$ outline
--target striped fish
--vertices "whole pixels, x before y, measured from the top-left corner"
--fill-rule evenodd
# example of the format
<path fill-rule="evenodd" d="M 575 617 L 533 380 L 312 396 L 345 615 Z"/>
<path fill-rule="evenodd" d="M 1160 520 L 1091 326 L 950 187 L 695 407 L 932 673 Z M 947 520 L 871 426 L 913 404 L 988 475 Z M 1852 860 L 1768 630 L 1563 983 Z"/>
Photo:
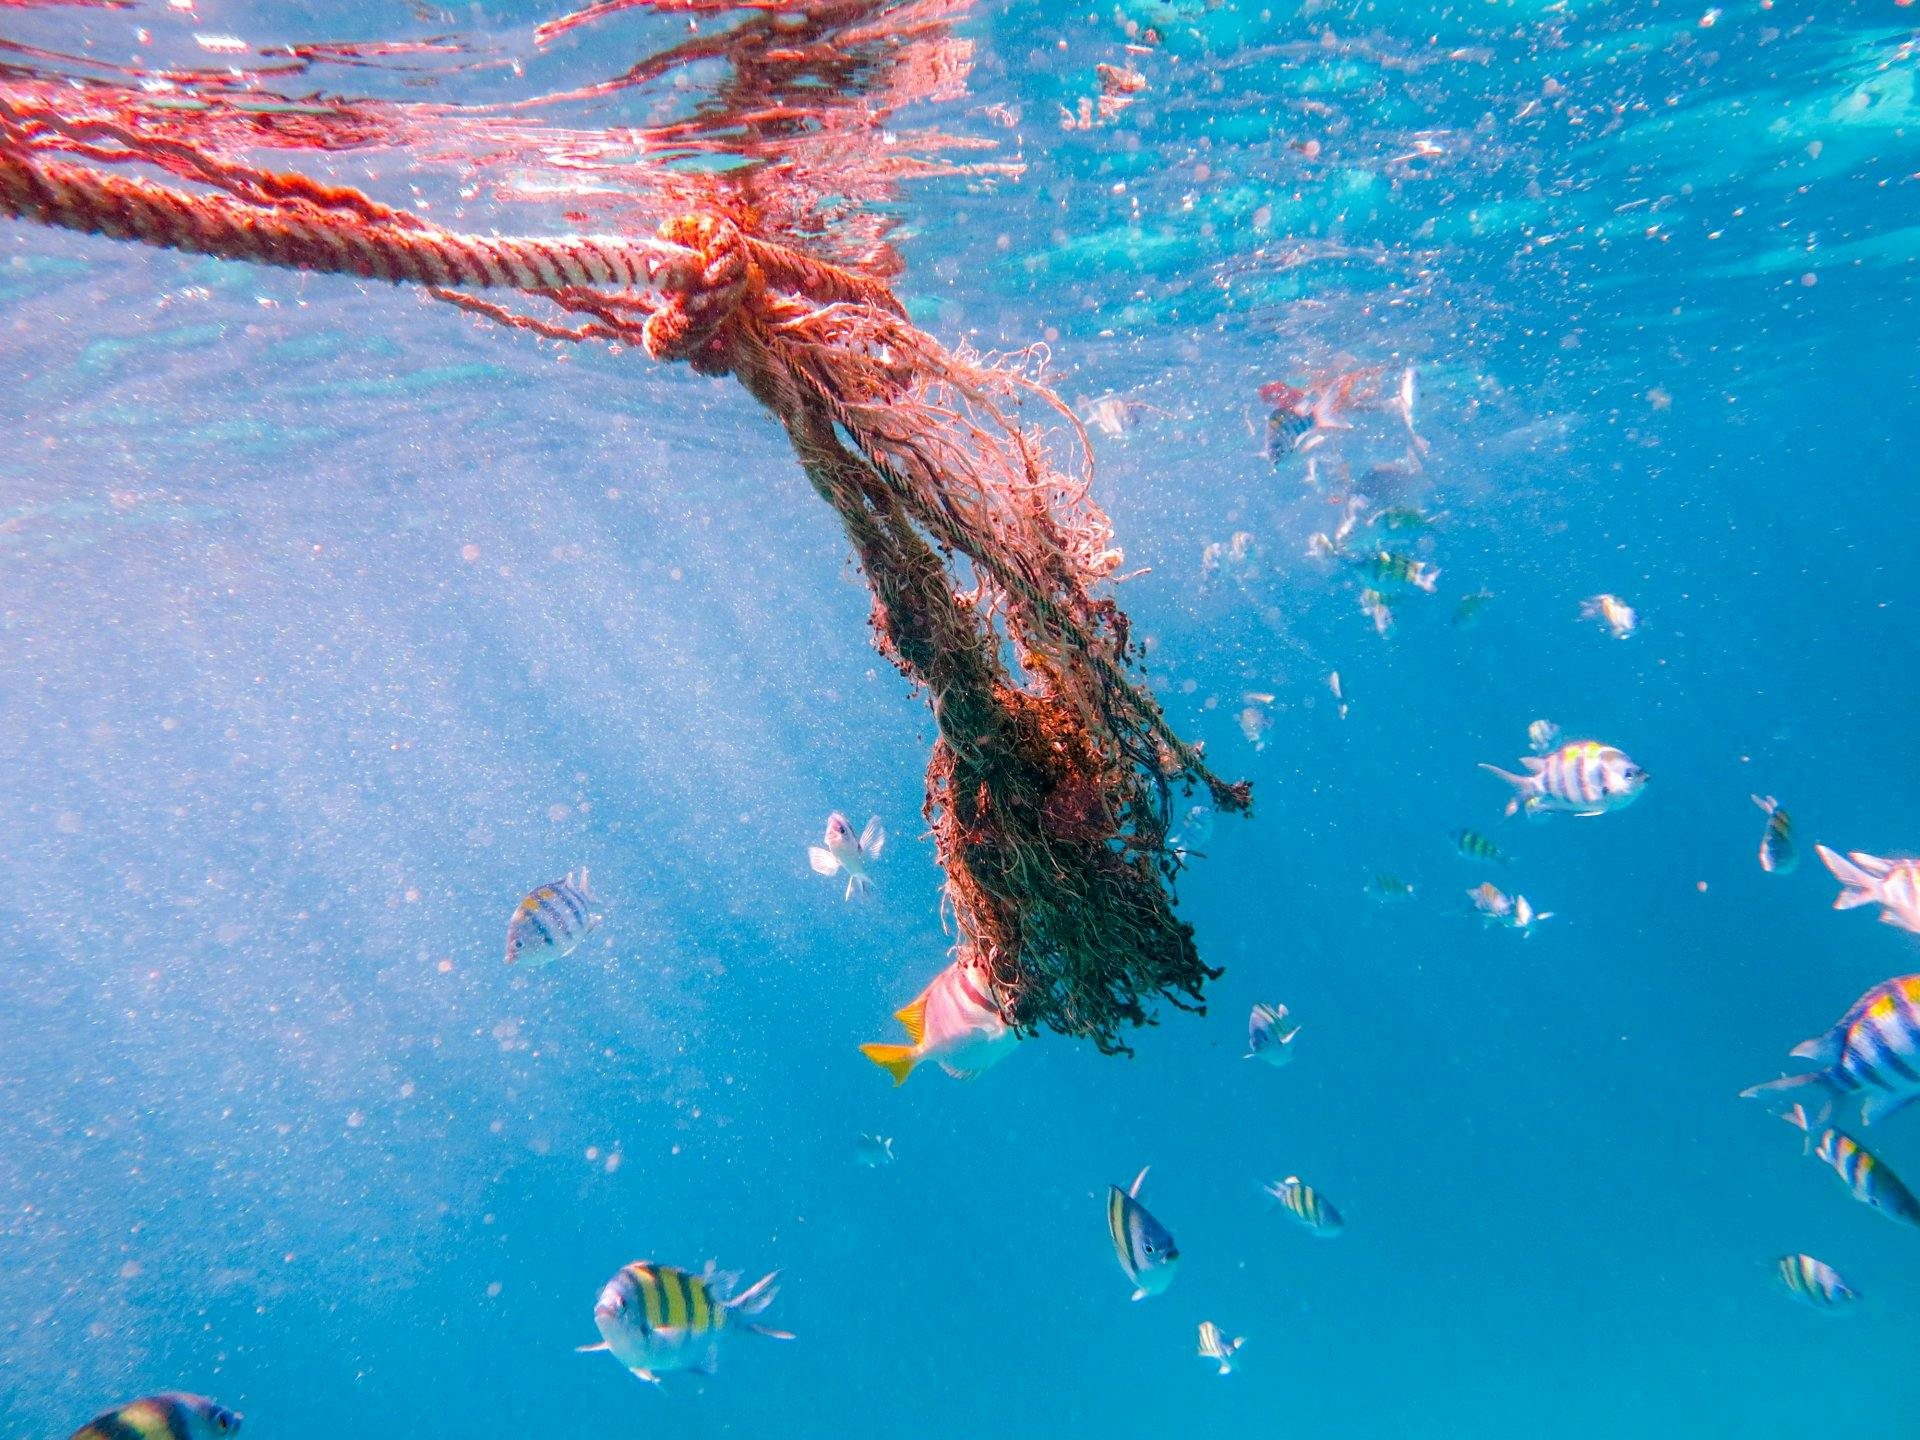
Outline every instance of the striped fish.
<path fill-rule="evenodd" d="M 1523 811 L 1530 819 L 1549 811 L 1594 817 L 1623 807 L 1636 799 L 1647 780 L 1647 773 L 1619 749 L 1590 740 L 1570 742 L 1543 756 L 1521 757 L 1527 773 L 1515 774 L 1484 763 L 1481 767 L 1508 782 L 1516 792 L 1504 812 L 1509 816 Z"/>
<path fill-rule="evenodd" d="M 1750 799 L 1767 815 L 1767 824 L 1761 840 L 1758 855 L 1760 867 L 1767 873 L 1789 874 L 1797 867 L 1798 857 L 1791 819 L 1773 797 L 1753 795 Z"/>
<path fill-rule="evenodd" d="M 1788 1292 L 1813 1308 L 1832 1313 L 1839 1313 L 1859 1297 L 1830 1266 L 1804 1253 L 1781 1257 L 1777 1262 L 1777 1270 Z"/>
<path fill-rule="evenodd" d="M 1920 859 L 1887 859 L 1852 851 L 1845 859 L 1824 845 L 1816 845 L 1816 850 L 1823 862 L 1844 887 L 1832 906 L 1840 911 L 1876 902 L 1883 907 L 1881 917 L 1884 922 L 1920 933 Z"/>
<path fill-rule="evenodd" d="M 1431 594 L 1435 591 L 1440 572 L 1438 568 L 1405 554 L 1381 549 L 1358 556 L 1351 562 L 1379 588 L 1412 587 Z"/>
<path fill-rule="evenodd" d="M 521 899 L 510 921 L 506 945 L 505 962 L 540 967 L 571 954 L 604 917 L 593 908 L 598 903 L 590 893 L 587 868 L 583 867 L 577 872 L 569 872 L 565 879 L 540 886 Z"/>
<path fill-rule="evenodd" d="M 1790 1053 L 1822 1068 L 1758 1085 L 1742 1092 L 1742 1099 L 1813 1086 L 1824 1092 L 1827 1101 L 1860 1102 L 1861 1123 L 1867 1126 L 1920 1098 L 1920 974 L 1898 977 L 1871 988 L 1827 1032 L 1796 1045 Z"/>
<path fill-rule="evenodd" d="M 1451 833 L 1451 840 L 1458 853 L 1469 860 L 1504 866 L 1509 864 L 1508 858 L 1490 839 L 1476 831 L 1462 828 Z"/>
<path fill-rule="evenodd" d="M 1219 1366 L 1218 1375 L 1225 1376 L 1233 1373 L 1233 1357 L 1244 1344 L 1244 1338 L 1240 1337 L 1228 1340 L 1213 1321 L 1203 1321 L 1198 1328 L 1198 1356 L 1217 1361 Z"/>
<path fill-rule="evenodd" d="M 1849 1188 L 1855 1199 L 1898 1221 L 1920 1227 L 1920 1202 L 1886 1165 L 1845 1132 L 1832 1128 L 1822 1129 L 1816 1140 L 1803 1105 L 1796 1104 L 1783 1118 L 1809 1135 L 1810 1153 L 1833 1168 Z"/>
<path fill-rule="evenodd" d="M 602 1341 L 579 1348 L 580 1353 L 609 1352 L 640 1380 L 659 1385 L 662 1374 L 679 1371 L 713 1374 L 721 1335 L 731 1327 L 779 1339 L 793 1339 L 792 1334 L 731 1316 L 758 1316 L 777 1295 L 774 1271 L 737 1296 L 731 1292 L 739 1277 L 717 1273 L 711 1262 L 699 1276 L 674 1267 L 641 1261 L 626 1265 L 602 1290 L 593 1311 Z"/>
<path fill-rule="evenodd" d="M 1344 1229 L 1344 1220 L 1335 1206 L 1297 1176 L 1288 1176 L 1284 1180 L 1263 1188 L 1267 1194 L 1281 1205 L 1316 1236 L 1330 1238 L 1339 1234 Z"/>
<path fill-rule="evenodd" d="M 1414 886 L 1392 874 L 1383 872 L 1375 875 L 1367 892 L 1377 901 L 1383 903 L 1393 903 L 1411 900 L 1414 896 Z"/>
<path fill-rule="evenodd" d="M 205 1397 L 179 1392 L 165 1392 L 133 1401 L 99 1415 L 73 1434 L 69 1440 L 206 1440 L 238 1434 L 243 1417 Z"/>
<path fill-rule="evenodd" d="M 1299 1025 L 1290 1030 L 1283 1029 L 1290 1012 L 1284 1004 L 1272 1006 L 1257 1003 L 1252 1007 L 1249 1018 L 1249 1053 L 1243 1058 L 1260 1060 L 1275 1067 L 1286 1065 L 1294 1057 L 1290 1047 L 1300 1030 Z"/>
<path fill-rule="evenodd" d="M 1130 1298 L 1134 1301 L 1164 1293 L 1172 1281 L 1180 1253 L 1172 1235 L 1137 1199 L 1148 1169 L 1144 1167 L 1127 1192 L 1110 1185 L 1107 1210 L 1110 1237 L 1122 1270 L 1136 1287 Z"/>

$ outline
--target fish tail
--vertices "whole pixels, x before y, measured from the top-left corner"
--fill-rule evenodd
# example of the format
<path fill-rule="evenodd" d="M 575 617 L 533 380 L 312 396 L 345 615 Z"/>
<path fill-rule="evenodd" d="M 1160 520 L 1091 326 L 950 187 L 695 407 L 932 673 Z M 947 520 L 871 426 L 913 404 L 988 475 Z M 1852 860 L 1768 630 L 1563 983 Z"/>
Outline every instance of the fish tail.
<path fill-rule="evenodd" d="M 863 1055 L 890 1074 L 896 1087 L 903 1084 L 918 1062 L 918 1056 L 914 1047 L 896 1044 L 863 1044 L 860 1048 Z"/>
<path fill-rule="evenodd" d="M 725 1300 L 726 1309 L 748 1316 L 757 1315 L 765 1311 L 778 1295 L 777 1279 L 779 1271 L 768 1273 L 746 1290 Z"/>
<path fill-rule="evenodd" d="M 1414 577 L 1414 584 L 1425 593 L 1431 594 L 1435 593 L 1440 571 L 1437 567 L 1430 567 L 1425 570 L 1418 572 Z"/>
<path fill-rule="evenodd" d="M 1879 878 L 1825 846 L 1817 844 L 1815 848 L 1820 857 L 1832 874 L 1844 887 L 1833 903 L 1833 908 L 1839 910 L 1849 909 L 1876 902 L 1879 894 Z"/>
<path fill-rule="evenodd" d="M 1817 1070 L 1785 1077 L 1750 1087 L 1740 1092 L 1740 1098 L 1751 1099 L 1782 1092 L 1789 1093 L 1815 1087 L 1819 1092 L 1823 1104 L 1830 1106 L 1837 1093 L 1831 1081 L 1831 1072 L 1824 1070 Z"/>
<path fill-rule="evenodd" d="M 874 885 L 870 877 L 863 872 L 849 871 L 845 899 L 849 901 L 872 893 Z"/>

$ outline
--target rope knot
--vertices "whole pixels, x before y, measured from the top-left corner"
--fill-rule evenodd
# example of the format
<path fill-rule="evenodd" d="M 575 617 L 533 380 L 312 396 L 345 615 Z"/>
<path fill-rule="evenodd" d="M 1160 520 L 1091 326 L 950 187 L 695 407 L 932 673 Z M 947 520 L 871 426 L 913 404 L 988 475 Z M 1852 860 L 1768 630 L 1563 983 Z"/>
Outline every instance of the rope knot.
<path fill-rule="evenodd" d="M 730 370 L 730 343 L 720 334 L 744 300 L 764 289 L 764 278 L 749 253 L 747 242 L 736 225 L 726 218 L 703 215 L 684 215 L 663 223 L 660 237 L 694 253 L 665 263 L 652 278 L 666 303 L 646 321 L 643 337 L 646 350 L 654 360 L 686 360 L 699 372 L 717 374 Z"/>

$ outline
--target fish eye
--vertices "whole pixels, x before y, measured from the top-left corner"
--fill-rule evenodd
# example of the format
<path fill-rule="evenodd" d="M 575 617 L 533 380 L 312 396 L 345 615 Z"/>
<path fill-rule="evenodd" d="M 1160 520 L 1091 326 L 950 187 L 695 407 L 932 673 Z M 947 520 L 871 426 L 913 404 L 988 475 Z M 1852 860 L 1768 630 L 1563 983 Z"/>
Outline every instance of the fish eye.
<path fill-rule="evenodd" d="M 215 1429 L 221 1434 L 231 1434 L 238 1430 L 238 1417 L 228 1411 L 221 1410 L 216 1412 L 214 1419 Z"/>

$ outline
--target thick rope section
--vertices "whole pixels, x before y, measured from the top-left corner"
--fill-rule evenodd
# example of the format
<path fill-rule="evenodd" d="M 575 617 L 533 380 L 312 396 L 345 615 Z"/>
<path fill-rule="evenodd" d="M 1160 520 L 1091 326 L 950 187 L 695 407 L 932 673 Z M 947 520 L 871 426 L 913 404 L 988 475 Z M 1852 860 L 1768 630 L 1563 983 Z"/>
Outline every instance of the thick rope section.
<path fill-rule="evenodd" d="M 733 373 L 782 423 L 815 489 L 838 513 L 873 591 L 875 643 L 930 699 L 940 732 L 928 769 L 926 812 L 946 874 L 961 958 L 987 971 L 1010 1023 L 1092 1039 L 1104 1051 L 1124 1051 L 1123 1028 L 1150 1023 L 1157 999 L 1197 1010 L 1211 971 L 1173 911 L 1171 885 L 1179 863 L 1167 843 L 1173 786 L 1204 785 L 1220 809 L 1245 810 L 1248 788 L 1221 781 L 1174 731 L 1134 671 L 1125 614 L 1093 590 L 1120 562 L 1107 519 L 1091 499 L 1083 433 L 1076 465 L 1056 467 L 1047 438 L 1072 416 L 1022 368 L 947 352 L 911 324 L 885 284 L 747 235 L 724 213 L 690 214 L 664 224 L 657 240 L 486 237 L 448 232 L 354 192 L 241 165 L 104 126 L 59 126 L 0 107 L 0 212 L 54 226 L 231 259 L 412 284 L 488 319 L 560 340 L 613 340 L 712 375 Z M 98 167 L 135 160 L 205 187 L 194 192 Z M 469 291 L 513 290 L 578 321 L 541 317 Z"/>

